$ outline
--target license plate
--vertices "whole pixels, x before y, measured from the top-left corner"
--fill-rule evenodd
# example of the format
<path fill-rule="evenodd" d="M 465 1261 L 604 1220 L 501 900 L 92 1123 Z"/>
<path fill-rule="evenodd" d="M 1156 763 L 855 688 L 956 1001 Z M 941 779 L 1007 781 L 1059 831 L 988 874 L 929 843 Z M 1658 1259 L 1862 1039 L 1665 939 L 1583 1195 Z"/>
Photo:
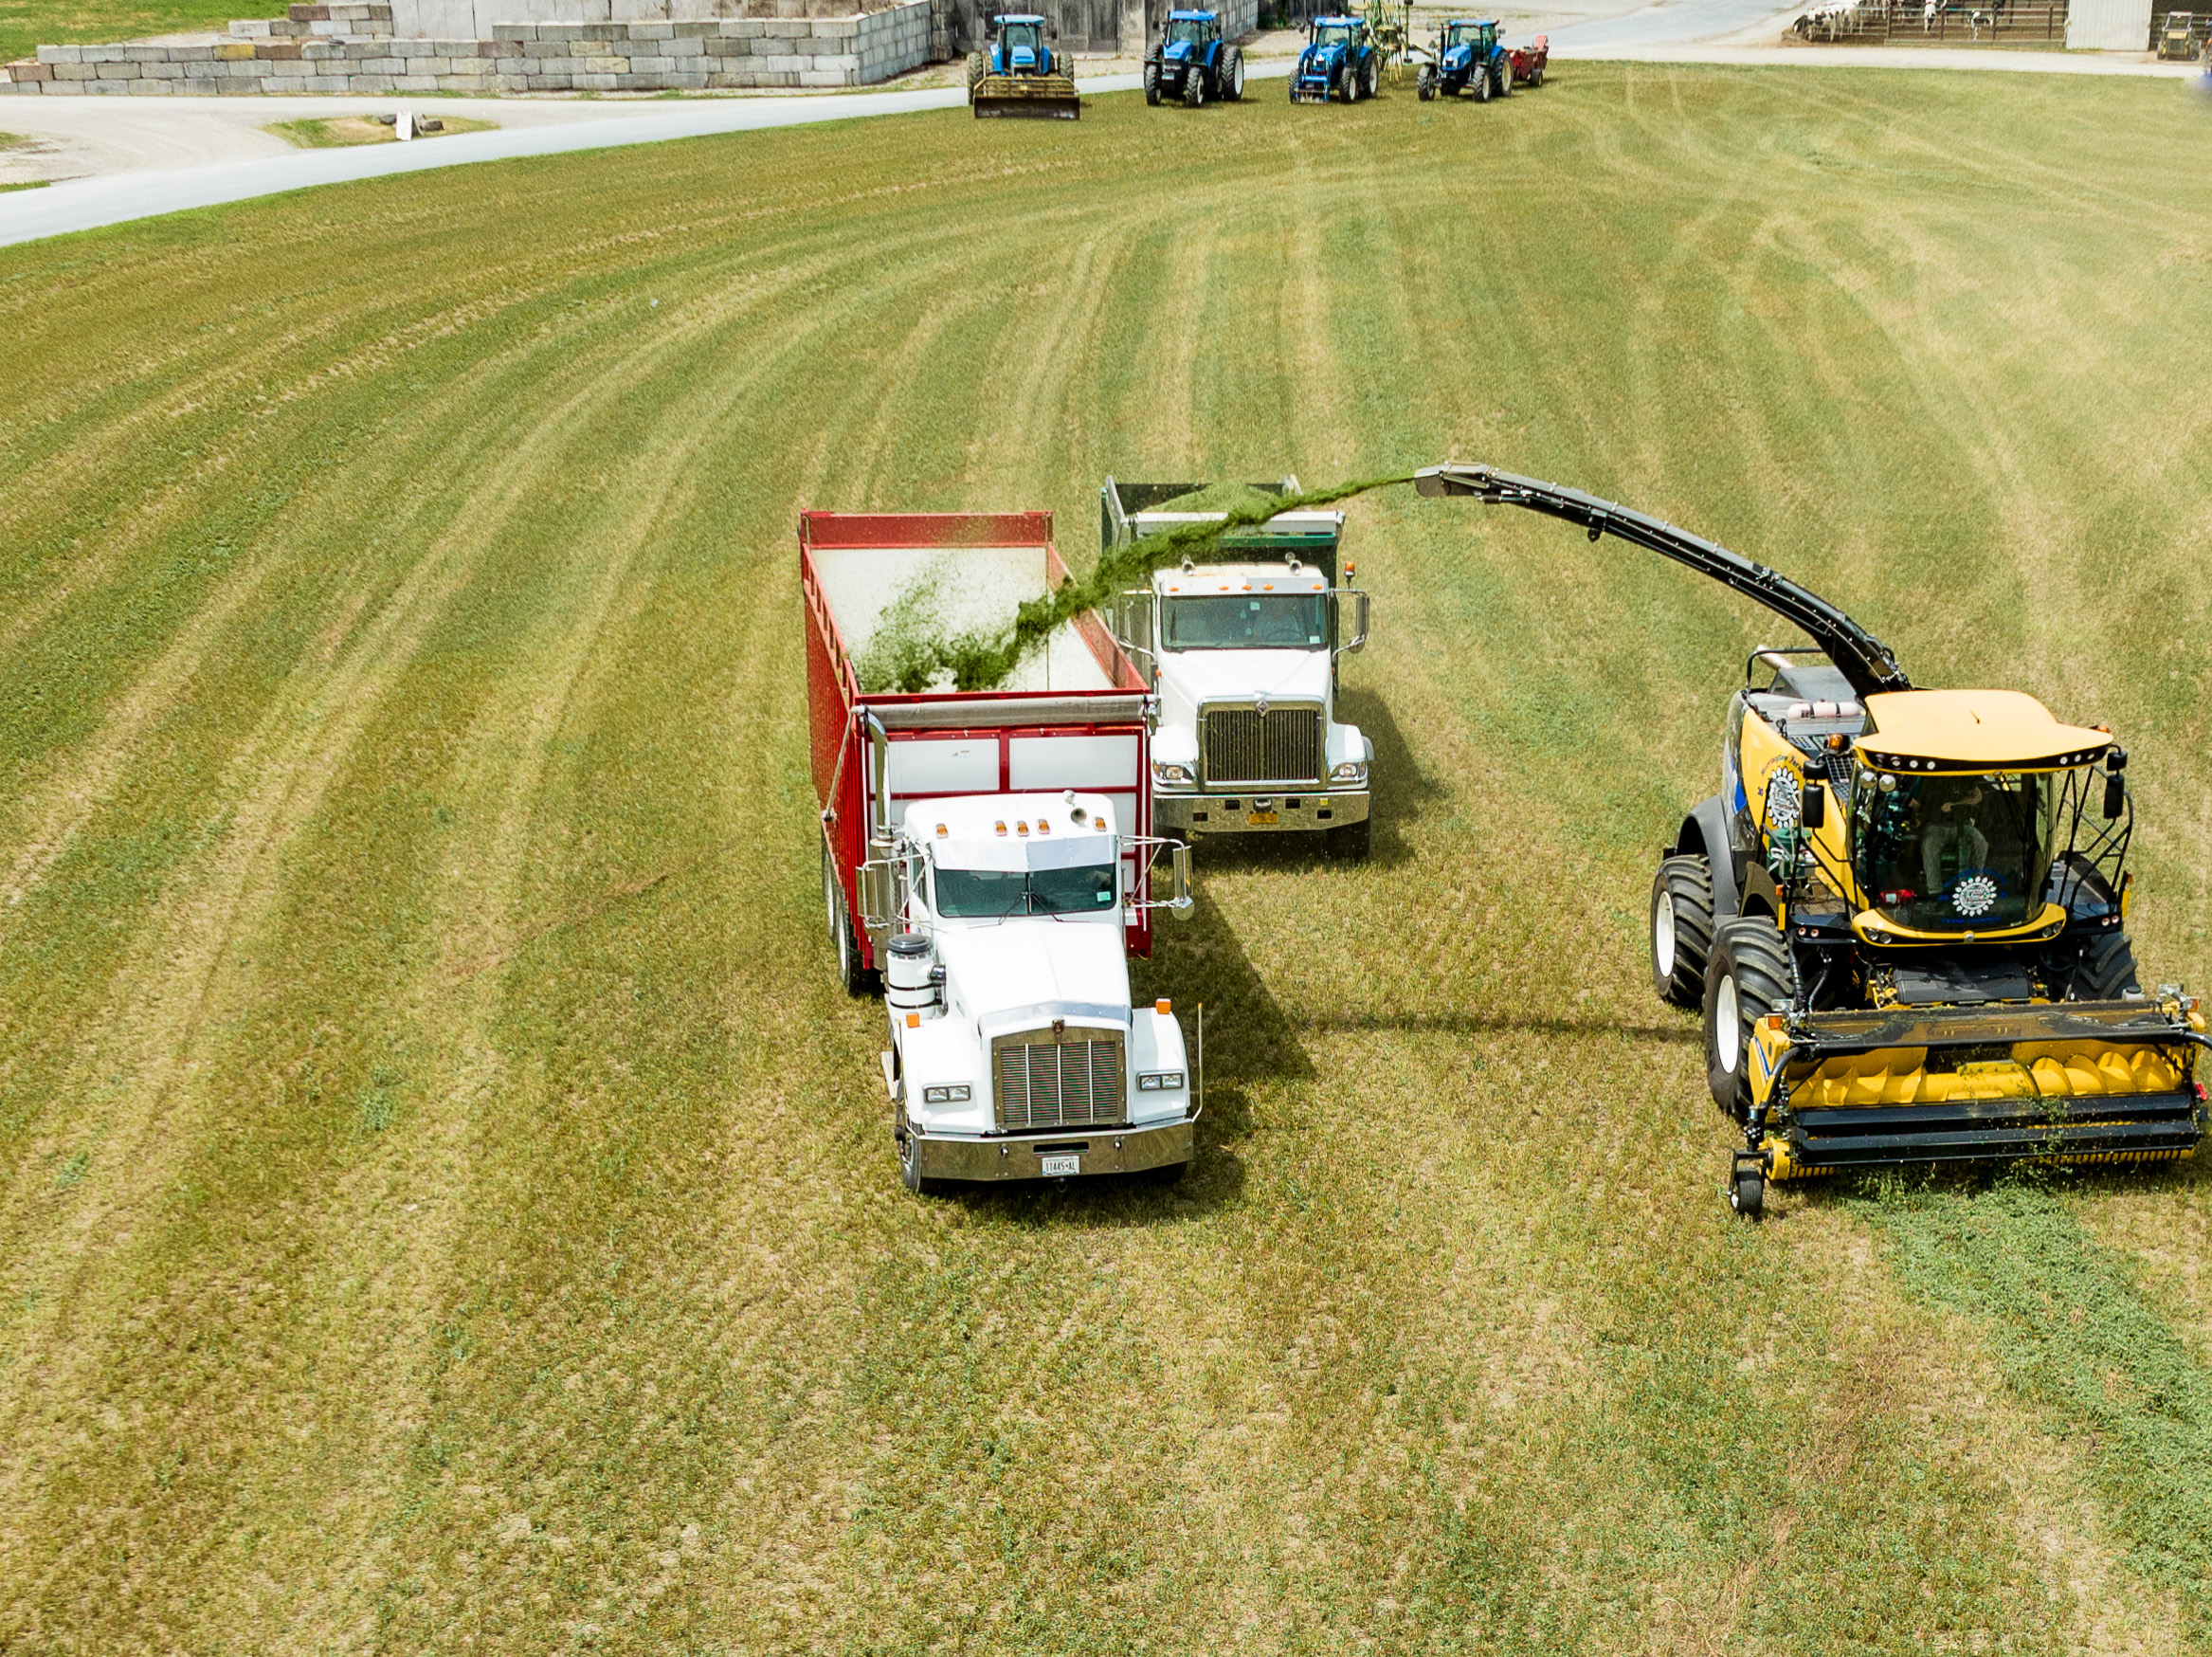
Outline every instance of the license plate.
<path fill-rule="evenodd" d="M 1077 1155 L 1048 1155 L 1041 1157 L 1041 1174 L 1047 1177 L 1075 1175 L 1080 1173 L 1080 1157 Z"/>
<path fill-rule="evenodd" d="M 1251 826 L 1270 826 L 1278 824 L 1278 812 L 1271 810 L 1265 811 L 1253 811 L 1249 813 L 1248 821 Z"/>

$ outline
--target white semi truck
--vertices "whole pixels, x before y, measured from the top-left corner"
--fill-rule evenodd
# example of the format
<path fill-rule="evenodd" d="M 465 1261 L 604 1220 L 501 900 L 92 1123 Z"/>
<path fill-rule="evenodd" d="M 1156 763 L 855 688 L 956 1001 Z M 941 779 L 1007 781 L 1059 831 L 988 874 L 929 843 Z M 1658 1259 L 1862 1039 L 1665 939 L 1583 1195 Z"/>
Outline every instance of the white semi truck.
<path fill-rule="evenodd" d="M 1049 514 L 805 514 L 800 526 L 814 776 L 819 796 L 825 920 L 842 982 L 855 995 L 883 990 L 888 1030 L 881 1066 L 902 1180 L 917 1193 L 943 1180 L 997 1181 L 1180 1169 L 1194 1156 L 1201 1063 L 1168 999 L 1132 1005 L 1128 957 L 1150 953 L 1154 911 L 1189 912 L 1188 850 L 1151 834 L 1150 693 L 1096 614 L 1079 615 L 1022 665 L 1011 687 L 990 692 L 871 690 L 865 683 L 891 632 L 917 628 L 952 634 L 1004 622 L 1016 604 L 1068 578 L 1052 540 Z M 1158 901 L 1150 893 L 1153 863 L 1168 849 L 1172 892 Z"/>
<path fill-rule="evenodd" d="M 1339 511 L 1284 511 L 1262 525 L 1230 530 L 1191 557 L 1158 568 L 1145 587 L 1124 593 L 1115 608 L 1115 637 L 1158 696 L 1151 759 L 1155 829 L 1181 840 L 1227 833 L 1319 833 L 1331 856 L 1364 859 L 1369 848 L 1371 749 L 1361 730 L 1335 719 L 1339 659 L 1365 646 L 1369 621 L 1369 595 L 1336 581 L 1345 516 Z M 1171 504 L 1204 487 L 1193 483 L 1127 483 L 1109 477 L 1101 490 L 1101 553 L 1179 526 L 1222 520 L 1224 511 L 1176 511 Z M 1296 477 L 1252 487 L 1280 497 L 1298 493 Z"/>

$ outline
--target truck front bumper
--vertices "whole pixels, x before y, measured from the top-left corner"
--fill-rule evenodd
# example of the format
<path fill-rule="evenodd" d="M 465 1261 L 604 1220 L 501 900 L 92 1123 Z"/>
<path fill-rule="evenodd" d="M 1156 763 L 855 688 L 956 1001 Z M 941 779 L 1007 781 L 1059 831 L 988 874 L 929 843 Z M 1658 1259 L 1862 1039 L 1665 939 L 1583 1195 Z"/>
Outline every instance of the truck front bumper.
<path fill-rule="evenodd" d="M 1189 839 L 1210 834 L 1315 831 L 1365 821 L 1370 814 L 1370 793 L 1366 790 L 1293 789 L 1269 788 L 1248 792 L 1171 793 L 1156 791 L 1153 797 L 1153 832 Z"/>
<path fill-rule="evenodd" d="M 1082 1131 L 1052 1137 L 1006 1137 L 973 1138 L 917 1135 L 922 1178 L 973 1181 L 1032 1180 L 1068 1175 L 1044 1173 L 1046 1157 L 1075 1157 L 1074 1175 L 1134 1173 L 1191 1161 L 1194 1156 L 1195 1118 L 1152 1126 Z"/>

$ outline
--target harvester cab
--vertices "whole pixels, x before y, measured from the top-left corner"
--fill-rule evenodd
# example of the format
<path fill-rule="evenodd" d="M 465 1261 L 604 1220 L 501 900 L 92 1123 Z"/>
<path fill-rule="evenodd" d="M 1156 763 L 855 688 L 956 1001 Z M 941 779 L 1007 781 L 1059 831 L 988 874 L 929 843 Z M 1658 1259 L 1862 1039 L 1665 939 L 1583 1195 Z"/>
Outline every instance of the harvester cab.
<path fill-rule="evenodd" d="M 1514 82 L 1511 62 L 1500 43 L 1498 21 L 1460 20 L 1446 21 L 1438 37 L 1431 63 L 1423 65 L 1417 86 L 1418 96 L 1426 101 L 1439 96 L 1455 97 L 1471 90 L 1479 102 L 1509 94 Z"/>
<path fill-rule="evenodd" d="M 1079 118 L 1079 102 L 1074 82 L 1072 60 L 1051 43 L 1056 32 L 1043 16 L 1034 14 L 1005 14 L 992 17 L 986 47 L 970 55 L 968 71 L 969 98 L 975 118 Z"/>
<path fill-rule="evenodd" d="M 1224 39 L 1220 14 L 1210 11 L 1172 10 L 1146 58 L 1142 78 L 1147 105 L 1158 106 L 1164 97 L 1180 99 L 1188 107 L 1197 108 L 1209 100 L 1231 101 L 1242 100 L 1244 86 L 1244 65 L 1241 48 Z"/>
<path fill-rule="evenodd" d="M 1289 98 L 1295 102 L 1326 102 L 1333 96 L 1347 103 L 1375 96 L 1379 84 L 1380 60 L 1371 28 L 1364 19 L 1351 16 L 1315 17 L 1309 26 L 1309 41 L 1302 49 L 1290 82 Z"/>
<path fill-rule="evenodd" d="M 1421 473 L 1420 491 L 1523 506 L 1655 551 L 1747 594 L 1811 636 L 1817 648 L 1756 651 L 1728 710 L 1721 792 L 1693 808 L 1663 849 L 1652 888 L 1650 937 L 1653 987 L 1670 1004 L 1701 1008 L 1710 1090 L 1744 1127 L 1728 1189 L 1733 1207 L 1757 1213 L 1767 1181 L 1878 1166 L 1947 1162 L 2149 1163 L 2192 1157 L 2209 1125 L 2198 1051 L 2212 1045 L 2203 1011 L 2177 985 L 2144 992 L 2126 929 L 2132 810 L 2125 777 L 2127 756 L 2107 729 L 2061 724 L 2034 698 L 2013 691 L 1917 689 L 1880 641 L 1839 610 L 1773 571 L 1662 521 L 1582 493 L 1482 466 L 1446 465 Z"/>

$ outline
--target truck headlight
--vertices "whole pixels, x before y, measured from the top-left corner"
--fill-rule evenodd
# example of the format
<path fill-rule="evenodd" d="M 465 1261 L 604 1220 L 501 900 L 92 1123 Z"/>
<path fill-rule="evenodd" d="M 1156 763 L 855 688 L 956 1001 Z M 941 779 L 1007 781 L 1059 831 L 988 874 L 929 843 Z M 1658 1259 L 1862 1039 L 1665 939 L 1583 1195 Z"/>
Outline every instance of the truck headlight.
<path fill-rule="evenodd" d="M 1180 1071 L 1141 1073 L 1138 1077 L 1138 1088 L 1143 1091 L 1169 1091 L 1182 1089 L 1185 1084 L 1185 1073 Z"/>
<path fill-rule="evenodd" d="M 1152 766 L 1153 783 L 1160 785 L 1190 785 L 1195 781 L 1191 767 L 1179 763 L 1155 761 Z"/>
<path fill-rule="evenodd" d="M 972 1096 L 970 1084 L 951 1084 L 947 1085 L 926 1086 L 923 1090 L 924 1102 L 930 1104 L 945 1104 L 969 1102 Z"/>
<path fill-rule="evenodd" d="M 1332 767 L 1330 777 L 1331 784 L 1362 787 L 1367 784 L 1369 767 L 1367 762 L 1346 762 Z"/>

